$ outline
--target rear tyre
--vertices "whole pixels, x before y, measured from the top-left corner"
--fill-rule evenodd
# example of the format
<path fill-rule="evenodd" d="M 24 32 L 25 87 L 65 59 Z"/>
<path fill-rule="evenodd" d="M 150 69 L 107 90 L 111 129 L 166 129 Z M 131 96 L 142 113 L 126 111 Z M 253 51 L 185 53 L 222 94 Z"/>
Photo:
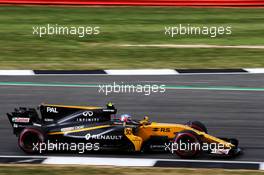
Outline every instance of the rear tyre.
<path fill-rule="evenodd" d="M 29 127 L 31 128 L 26 128 L 22 130 L 23 131 L 19 134 L 18 143 L 19 147 L 25 152 L 30 154 L 39 153 L 40 153 L 39 151 L 40 145 L 41 143 L 45 143 L 45 135 L 42 129 L 41 128 L 33 127 Z"/>
<path fill-rule="evenodd" d="M 200 136 L 194 132 L 189 130 L 178 132 L 174 140 L 174 148 L 176 155 L 177 155 L 182 158 L 188 159 L 197 157 L 201 152 L 201 143 Z"/>
<path fill-rule="evenodd" d="M 202 132 L 208 133 L 208 131 L 206 127 L 202 122 L 198 121 L 190 121 L 186 123 L 186 125 L 192 128 Z"/>

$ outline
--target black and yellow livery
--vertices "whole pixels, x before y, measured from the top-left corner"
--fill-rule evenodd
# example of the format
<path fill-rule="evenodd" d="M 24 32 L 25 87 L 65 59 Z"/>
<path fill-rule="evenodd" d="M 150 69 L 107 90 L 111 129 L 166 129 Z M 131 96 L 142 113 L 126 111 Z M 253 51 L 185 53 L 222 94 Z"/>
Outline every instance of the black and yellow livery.
<path fill-rule="evenodd" d="M 18 144 L 21 149 L 28 153 L 34 153 L 33 143 L 44 143 L 48 141 L 55 142 L 80 143 L 98 143 L 101 151 L 107 150 L 111 150 L 135 152 L 171 152 L 183 158 L 190 158 L 198 156 L 203 152 L 220 155 L 229 156 L 235 156 L 239 154 L 238 141 L 235 139 L 219 138 L 208 134 L 205 126 L 200 122 L 196 121 L 183 124 L 160 123 L 150 122 L 148 117 L 144 117 L 141 121 L 135 120 L 122 121 L 116 118 L 117 111 L 113 104 L 109 103 L 106 108 L 90 106 L 69 106 L 59 105 L 41 104 L 38 109 L 24 108 L 15 109 L 15 111 L 7 114 L 14 130 L 14 134 L 18 136 Z M 183 143 L 188 144 L 193 143 L 190 149 L 182 150 L 174 149 L 176 144 Z M 205 151 L 200 146 L 202 144 L 215 145 L 222 144 L 223 150 L 213 147 Z"/>

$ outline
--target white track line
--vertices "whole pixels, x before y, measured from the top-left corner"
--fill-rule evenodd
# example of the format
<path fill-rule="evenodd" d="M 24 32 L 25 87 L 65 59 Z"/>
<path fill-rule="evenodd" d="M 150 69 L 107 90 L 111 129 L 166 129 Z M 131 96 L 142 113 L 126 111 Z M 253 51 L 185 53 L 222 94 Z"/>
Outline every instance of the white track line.
<path fill-rule="evenodd" d="M 175 75 L 179 74 L 178 72 L 172 69 L 138 69 L 122 70 L 117 70 L 111 69 L 113 70 L 105 70 L 106 73 L 110 75 Z"/>
<path fill-rule="evenodd" d="M 220 72 L 196 72 L 192 73 L 190 68 L 190 73 L 179 73 L 177 70 L 173 69 L 118 69 L 112 69 L 104 70 L 106 74 L 55 74 L 35 74 L 34 70 L 0 70 L 0 76 L 93 76 L 97 75 L 101 76 L 122 75 L 196 75 L 225 74 L 257 74 L 264 73 L 264 68 L 244 68 L 240 69 L 246 71 L 244 72 L 239 72 L 238 68 L 238 72 L 221 72 L 221 70 L 218 71 Z"/>
<path fill-rule="evenodd" d="M 115 166 L 145 166 L 143 167 L 150 166 L 155 166 L 153 165 L 157 162 L 156 161 L 155 159 L 141 159 L 121 158 L 105 158 L 85 157 L 73 157 L 75 158 L 69 157 L 49 157 L 48 159 L 44 160 L 42 164 L 71 164 L 90 165 L 96 165 Z"/>
<path fill-rule="evenodd" d="M 262 162 L 261 164 L 260 162 L 260 166 L 259 170 L 264 170 L 264 162 Z"/>
<path fill-rule="evenodd" d="M 118 159 L 120 161 L 124 161 L 122 160 L 129 161 L 166 161 L 185 162 L 200 162 L 207 163 L 205 162 L 222 163 L 240 163 L 257 164 L 262 164 L 262 165 L 264 169 L 264 162 L 248 161 L 231 161 L 213 160 L 199 160 L 181 159 L 161 159 L 143 158 L 131 158 L 113 157 L 100 157 L 102 158 L 95 157 L 91 157 L 73 156 L 75 157 L 67 156 L 24 156 L 4 155 L 0 155 L 0 158 L 31 158 L 35 159 L 42 158 L 46 158 L 54 160 L 71 159 L 85 160 L 95 159 L 99 160 L 106 160 L 106 161 Z M 58 163 L 60 163 L 59 161 Z"/>
<path fill-rule="evenodd" d="M 264 73 L 264 68 L 245 68 L 244 70 L 248 72 L 249 73 L 254 73 L 255 74 L 260 73 Z"/>
<path fill-rule="evenodd" d="M 42 159 L 44 160 L 40 163 L 42 164 L 61 165 L 70 165 L 91 165 L 118 166 L 124 166 L 129 167 L 127 166 L 140 167 L 153 167 L 159 161 L 183 162 L 202 163 L 207 163 L 238 164 L 258 164 L 259 166 L 258 170 L 264 170 L 264 162 L 239 161 L 228 161 L 206 160 L 199 160 L 171 159 L 159 159 L 137 158 L 128 158 L 108 157 L 102 158 L 96 157 L 75 157 L 77 156 L 72 157 L 66 156 L 68 157 L 58 156 L 12 156 L 0 155 L 0 159 L 3 158 L 27 158 L 30 160 L 26 160 L 18 161 L 18 163 L 32 162 L 35 159 Z"/>
<path fill-rule="evenodd" d="M 34 71 L 32 70 L 0 70 L 0 75 L 10 75 L 14 76 L 27 75 L 35 75 Z"/>

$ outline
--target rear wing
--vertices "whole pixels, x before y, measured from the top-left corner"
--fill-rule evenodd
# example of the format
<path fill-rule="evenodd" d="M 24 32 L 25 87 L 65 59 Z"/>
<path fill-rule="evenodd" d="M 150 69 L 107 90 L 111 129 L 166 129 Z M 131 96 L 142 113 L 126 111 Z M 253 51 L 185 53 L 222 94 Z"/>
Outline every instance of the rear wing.
<path fill-rule="evenodd" d="M 13 128 L 13 133 L 17 135 L 26 127 L 33 125 L 35 123 L 39 123 L 40 121 L 37 111 L 33 108 L 28 108 L 20 107 L 19 109 L 15 108 L 13 112 L 9 113 L 7 113 L 7 118 L 8 116 L 9 121 Z"/>
<path fill-rule="evenodd" d="M 59 105 L 41 104 L 38 108 L 40 112 L 40 116 L 35 108 L 24 108 L 26 107 L 15 108 L 13 112 L 7 114 L 10 124 L 12 125 L 14 134 L 18 135 L 24 128 L 31 126 L 40 126 L 48 124 L 56 123 L 75 122 L 88 122 L 92 123 L 97 122 L 103 122 L 110 121 L 112 117 L 116 114 L 117 110 L 112 103 L 108 103 L 106 108 L 89 106 L 67 106 Z"/>

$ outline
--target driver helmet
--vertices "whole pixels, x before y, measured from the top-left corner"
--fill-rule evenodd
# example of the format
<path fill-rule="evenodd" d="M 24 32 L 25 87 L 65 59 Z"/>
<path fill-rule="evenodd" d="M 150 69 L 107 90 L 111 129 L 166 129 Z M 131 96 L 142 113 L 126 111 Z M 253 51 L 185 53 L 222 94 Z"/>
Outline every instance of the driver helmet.
<path fill-rule="evenodd" d="M 132 117 L 128 114 L 122 114 L 120 117 L 120 121 L 124 122 L 131 121 Z"/>

